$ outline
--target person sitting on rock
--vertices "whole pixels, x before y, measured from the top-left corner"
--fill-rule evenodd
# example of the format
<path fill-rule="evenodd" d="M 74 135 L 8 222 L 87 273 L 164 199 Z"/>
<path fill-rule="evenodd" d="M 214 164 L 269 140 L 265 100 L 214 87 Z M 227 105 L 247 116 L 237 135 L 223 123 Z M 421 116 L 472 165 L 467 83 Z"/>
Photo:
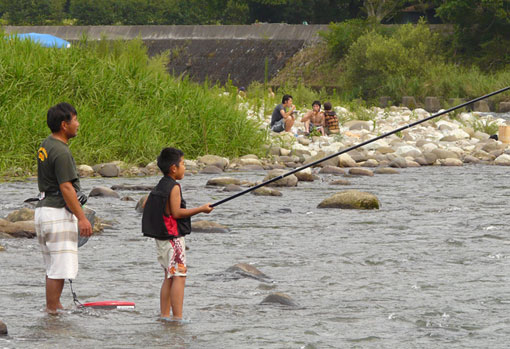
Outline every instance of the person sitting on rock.
<path fill-rule="evenodd" d="M 329 135 L 333 134 L 337 134 L 340 132 L 339 127 L 339 121 L 337 116 L 334 110 L 332 110 L 332 106 L 330 102 L 326 102 L 325 104 L 324 102 L 324 121 L 326 129 L 326 133 Z"/>
<path fill-rule="evenodd" d="M 307 135 L 315 129 L 321 132 L 322 136 L 325 136 L 324 125 L 324 116 L 320 109 L 321 109 L 321 105 L 320 101 L 315 100 L 312 104 L 312 109 L 305 114 L 301 120 L 304 124 L 305 130 L 305 135 Z"/>
<path fill-rule="evenodd" d="M 296 107 L 293 104 L 293 100 L 291 95 L 284 95 L 282 98 L 282 104 L 279 104 L 274 108 L 271 119 L 270 127 L 272 131 L 279 133 L 283 131 L 290 132 L 295 120 L 293 113 Z M 285 111 L 287 107 L 288 111 Z"/>

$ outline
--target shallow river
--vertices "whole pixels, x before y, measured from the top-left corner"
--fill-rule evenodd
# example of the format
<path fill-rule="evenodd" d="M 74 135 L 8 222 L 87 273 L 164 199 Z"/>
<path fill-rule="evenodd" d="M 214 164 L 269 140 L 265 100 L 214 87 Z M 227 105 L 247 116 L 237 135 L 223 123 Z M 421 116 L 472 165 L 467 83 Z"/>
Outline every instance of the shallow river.
<path fill-rule="evenodd" d="M 92 238 L 80 250 L 80 271 L 73 285 L 80 301 L 123 300 L 136 302 L 134 311 L 75 310 L 67 281 L 61 298 L 67 312 L 55 317 L 44 314 L 44 272 L 37 239 L 0 239 L 6 251 L 0 253 L 0 319 L 8 325 L 9 337 L 0 337 L 0 348 L 106 347 L 111 348 L 167 347 L 172 348 L 265 348 L 421 347 L 428 348 L 507 347 L 510 334 L 510 241 L 508 234 L 508 212 L 510 204 L 510 173 L 507 167 L 470 165 L 462 167 L 429 167 L 401 170 L 401 174 L 351 178 L 351 187 L 329 186 L 332 176 L 310 183 L 300 182 L 298 187 L 282 189 L 283 197 L 260 197 L 249 194 L 219 206 L 209 216 L 199 215 L 193 219 L 209 219 L 231 227 L 229 234 L 192 233 L 187 240 L 189 273 L 186 289 L 184 311 L 191 324 L 178 325 L 158 322 L 159 292 L 163 274 L 156 260 L 153 240 L 142 237 L 140 231 L 141 215 L 135 212 L 135 202 L 91 197 L 88 204 L 102 219 L 115 221 L 114 228 Z M 381 210 L 359 211 L 316 208 L 320 201 L 333 193 L 347 188 L 368 191 L 378 196 L 382 204 Z M 230 194 L 205 187 L 208 175 L 188 175 L 182 182 L 184 195 L 190 206 L 219 200 Z M 0 183 L 0 218 L 21 206 L 22 200 L 36 193 L 36 182 Z M 250 263 L 272 278 L 272 283 L 247 278 L 234 279 L 224 270 L 239 262 Z M 129 184 L 154 185 L 159 177 L 128 179 L 83 179 L 82 184 L 85 193 L 99 185 Z M 289 308 L 259 304 L 266 295 L 281 291 L 292 297 L 301 307 Z M 264 172 L 256 173 L 233 173 L 227 175 L 255 181 L 263 179 Z M 143 192 L 121 191 L 121 196 L 142 197 Z"/>

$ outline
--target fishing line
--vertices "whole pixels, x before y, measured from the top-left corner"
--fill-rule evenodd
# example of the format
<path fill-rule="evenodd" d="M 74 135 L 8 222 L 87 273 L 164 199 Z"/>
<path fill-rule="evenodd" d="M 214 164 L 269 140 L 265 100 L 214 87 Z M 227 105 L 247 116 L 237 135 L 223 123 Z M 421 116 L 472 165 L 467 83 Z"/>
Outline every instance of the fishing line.
<path fill-rule="evenodd" d="M 309 164 L 299 167 L 288 172 L 242 191 L 231 196 L 211 204 L 211 207 L 215 207 L 226 202 L 255 190 L 273 182 L 277 181 L 297 172 L 298 172 L 332 158 L 348 152 L 399 132 L 448 113 L 455 110 L 506 91 L 510 89 L 510 86 L 504 88 L 469 101 L 450 108 L 425 118 L 401 127 L 371 139 L 345 149 L 315 161 Z"/>

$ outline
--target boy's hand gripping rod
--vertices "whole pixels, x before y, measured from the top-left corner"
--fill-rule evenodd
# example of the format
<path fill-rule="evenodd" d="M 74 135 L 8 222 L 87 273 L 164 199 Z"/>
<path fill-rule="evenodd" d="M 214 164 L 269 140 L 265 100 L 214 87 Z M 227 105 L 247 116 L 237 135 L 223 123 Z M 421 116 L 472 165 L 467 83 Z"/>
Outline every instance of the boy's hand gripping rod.
<path fill-rule="evenodd" d="M 510 86 L 504 88 L 453 107 L 425 118 L 401 127 L 394 130 L 371 139 L 345 149 L 303 166 L 299 167 L 281 175 L 247 189 L 236 194 L 211 204 L 212 207 L 214 207 L 238 197 L 255 190 L 266 185 L 284 178 L 290 175 L 330 159 L 334 157 L 374 142 L 378 140 L 412 127 L 450 112 L 498 94 L 510 89 Z"/>

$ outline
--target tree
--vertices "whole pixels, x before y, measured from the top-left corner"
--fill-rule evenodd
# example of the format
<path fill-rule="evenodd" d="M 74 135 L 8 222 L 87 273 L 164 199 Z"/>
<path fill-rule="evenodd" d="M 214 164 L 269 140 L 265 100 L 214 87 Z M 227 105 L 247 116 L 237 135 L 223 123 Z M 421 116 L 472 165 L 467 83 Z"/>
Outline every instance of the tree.
<path fill-rule="evenodd" d="M 113 2 L 110 0 L 71 0 L 70 5 L 70 13 L 71 17 L 77 19 L 77 24 L 82 25 L 110 25 L 116 23 L 116 16 L 114 9 Z"/>
<path fill-rule="evenodd" d="M 405 0 L 364 0 L 363 5 L 368 17 L 373 18 L 380 23 L 384 19 L 386 19 L 395 15 L 397 10 L 401 9 L 406 2 Z"/>
<path fill-rule="evenodd" d="M 38 25 L 59 23 L 63 19 L 64 15 L 63 8 L 64 10 L 65 0 L 41 0 L 37 1 L 29 0 L 16 0 L 18 1 L 3 0 L 0 8 L 4 13 L 4 18 L 12 25 Z"/>

